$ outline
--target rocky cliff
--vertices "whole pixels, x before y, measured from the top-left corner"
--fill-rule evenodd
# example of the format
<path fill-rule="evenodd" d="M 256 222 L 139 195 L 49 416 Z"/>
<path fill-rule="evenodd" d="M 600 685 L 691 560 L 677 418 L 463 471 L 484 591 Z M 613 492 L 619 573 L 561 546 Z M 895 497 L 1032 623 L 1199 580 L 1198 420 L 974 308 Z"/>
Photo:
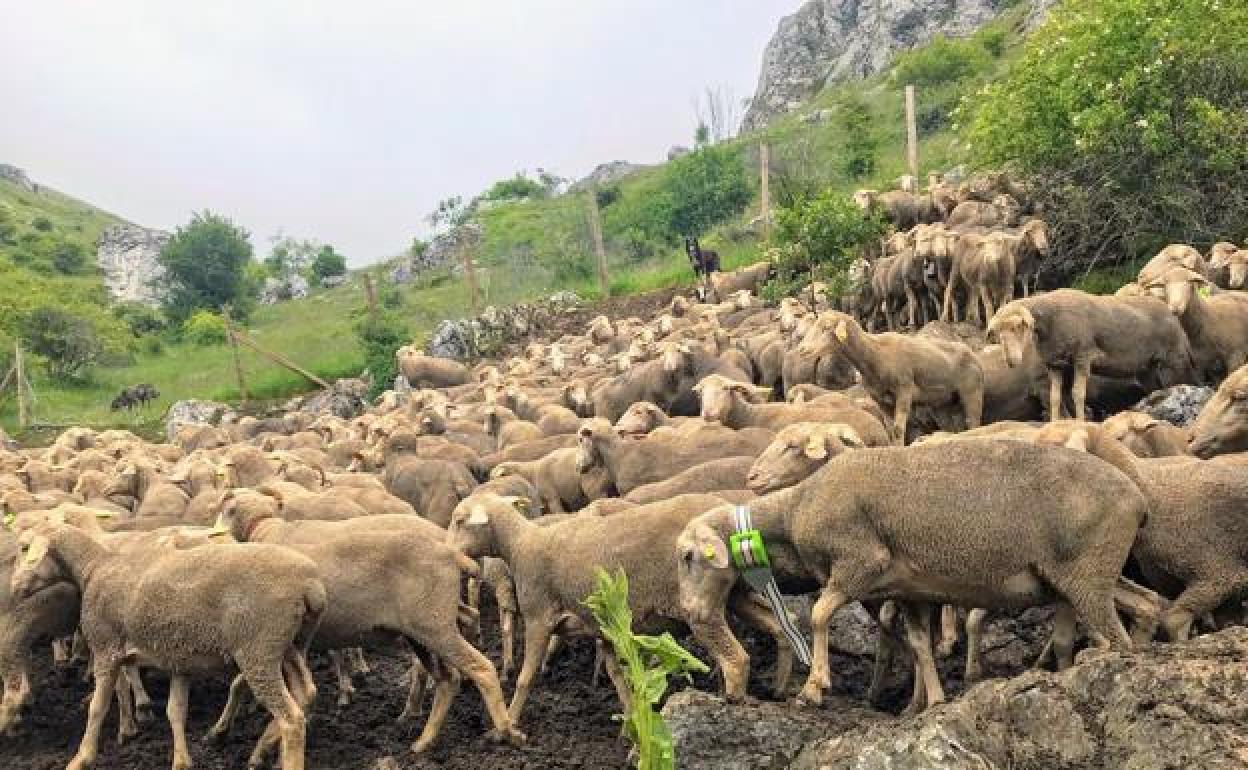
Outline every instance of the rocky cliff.
<path fill-rule="evenodd" d="M 1009 3 L 1002 0 L 808 0 L 796 13 L 781 20 L 779 27 L 765 51 L 758 86 L 742 124 L 742 131 L 760 130 L 772 119 L 795 108 L 827 84 L 849 79 L 867 77 L 885 70 L 895 54 L 926 43 L 936 35 L 965 36 L 997 16 Z M 1056 0 L 1025 0 L 1032 6 L 1026 23 L 1036 25 Z"/>
<path fill-rule="evenodd" d="M 157 261 L 160 251 L 171 236 L 167 233 L 130 224 L 118 224 L 105 229 L 100 235 L 97 245 L 97 261 L 104 275 L 104 282 L 113 298 L 120 301 L 136 301 L 153 304 L 159 300 L 159 292 L 156 283 L 164 272 Z"/>

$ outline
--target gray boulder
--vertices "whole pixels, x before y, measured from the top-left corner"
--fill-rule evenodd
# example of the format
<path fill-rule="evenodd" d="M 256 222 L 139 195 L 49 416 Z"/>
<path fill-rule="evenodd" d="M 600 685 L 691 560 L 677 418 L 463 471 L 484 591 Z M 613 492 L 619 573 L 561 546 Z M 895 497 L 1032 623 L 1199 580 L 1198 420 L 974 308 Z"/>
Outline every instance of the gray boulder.
<path fill-rule="evenodd" d="M 1168 421 L 1183 428 L 1191 424 L 1214 392 L 1214 388 L 1202 386 L 1179 385 L 1153 392 L 1134 406 L 1134 410 L 1146 413 L 1156 419 Z"/>
<path fill-rule="evenodd" d="M 296 273 L 285 277 L 270 277 L 266 279 L 259 300 L 262 304 L 275 304 L 282 301 L 307 298 L 309 291 L 309 283 L 303 276 Z"/>
<path fill-rule="evenodd" d="M 364 412 L 368 405 L 367 398 L 370 387 L 368 381 L 358 378 L 343 378 L 333 383 L 330 388 L 292 400 L 284 406 L 287 411 L 301 411 L 318 416 L 328 414 L 347 419 L 355 417 Z"/>
<path fill-rule="evenodd" d="M 567 190 L 573 194 L 597 187 L 607 186 L 639 171 L 647 168 L 647 166 L 629 163 L 625 161 L 614 161 L 600 164 L 584 178 L 574 183 Z"/>
<path fill-rule="evenodd" d="M 204 400 L 182 400 L 174 403 L 170 406 L 165 416 L 165 429 L 168 440 L 172 441 L 179 427 L 189 424 L 196 424 L 219 425 L 223 418 L 234 413 L 231 406 L 223 403 Z"/>
<path fill-rule="evenodd" d="M 440 322 L 435 329 L 426 348 L 426 353 L 433 356 L 462 361 L 467 361 L 477 356 L 477 343 L 478 331 L 471 320 L 457 319 L 447 319 Z"/>
<path fill-rule="evenodd" d="M 993 680 L 974 687 L 965 696 L 909 719 L 868 721 L 850 732 L 818 740 L 805 748 L 789 766 L 790 770 L 1006 770 L 1010 768 L 1044 768 L 1048 770 L 1090 770 L 1094 768 L 1125 768 L 1147 770 L 1244 768 L 1244 746 L 1248 745 L 1248 706 L 1243 698 L 1248 685 L 1248 629 L 1236 628 L 1177 644 L 1156 645 L 1126 654 L 1084 653 L 1074 667 L 1060 674 L 1032 671 L 1009 680 Z"/>
<path fill-rule="evenodd" d="M 24 170 L 16 166 L 4 163 L 0 163 L 0 179 L 10 182 L 20 189 L 29 192 L 38 192 L 38 186 L 32 181 Z"/>

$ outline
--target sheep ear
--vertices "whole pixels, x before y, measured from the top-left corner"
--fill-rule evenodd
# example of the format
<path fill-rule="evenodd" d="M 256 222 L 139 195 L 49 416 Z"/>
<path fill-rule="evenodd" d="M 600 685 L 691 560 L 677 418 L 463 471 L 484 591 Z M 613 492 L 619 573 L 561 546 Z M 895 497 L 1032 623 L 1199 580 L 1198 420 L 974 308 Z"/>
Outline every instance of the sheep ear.
<path fill-rule="evenodd" d="M 848 328 L 845 321 L 841 320 L 835 328 L 834 333 L 837 339 L 843 343 L 848 340 Z"/>
<path fill-rule="evenodd" d="M 513 497 L 510 501 L 513 507 L 519 512 L 527 516 L 531 509 L 528 499 L 521 497 Z"/>
<path fill-rule="evenodd" d="M 478 504 L 473 506 L 465 522 L 466 525 L 473 526 L 483 526 L 489 524 L 489 516 L 485 509 L 482 505 Z"/>
<path fill-rule="evenodd" d="M 37 564 L 47 555 L 49 543 L 46 537 L 40 536 L 36 536 L 32 541 L 26 551 L 24 557 L 25 562 L 32 565 Z"/>
<path fill-rule="evenodd" d="M 1073 432 L 1064 443 L 1064 447 L 1078 451 L 1085 452 L 1089 451 L 1090 436 L 1086 430 L 1081 429 Z"/>
<path fill-rule="evenodd" d="M 841 442 L 847 446 L 855 448 L 865 448 L 865 443 L 857 432 L 852 428 L 846 425 L 840 425 L 833 432 Z"/>
<path fill-rule="evenodd" d="M 806 443 L 804 450 L 804 454 L 809 458 L 815 460 L 822 460 L 828 458 L 828 452 L 822 434 L 817 434 Z"/>

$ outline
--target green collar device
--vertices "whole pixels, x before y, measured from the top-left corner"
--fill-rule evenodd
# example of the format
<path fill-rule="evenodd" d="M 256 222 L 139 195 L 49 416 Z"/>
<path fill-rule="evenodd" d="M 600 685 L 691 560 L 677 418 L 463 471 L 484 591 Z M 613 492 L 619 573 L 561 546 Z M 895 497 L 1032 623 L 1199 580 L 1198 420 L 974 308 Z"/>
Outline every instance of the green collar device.
<path fill-rule="evenodd" d="M 811 652 L 808 644 L 785 607 L 771 568 L 770 562 L 761 533 L 753 527 L 749 506 L 739 505 L 734 507 L 734 533 L 730 537 L 730 550 L 733 563 L 747 583 L 767 600 L 783 631 L 793 647 L 797 658 L 806 666 L 811 666 Z"/>

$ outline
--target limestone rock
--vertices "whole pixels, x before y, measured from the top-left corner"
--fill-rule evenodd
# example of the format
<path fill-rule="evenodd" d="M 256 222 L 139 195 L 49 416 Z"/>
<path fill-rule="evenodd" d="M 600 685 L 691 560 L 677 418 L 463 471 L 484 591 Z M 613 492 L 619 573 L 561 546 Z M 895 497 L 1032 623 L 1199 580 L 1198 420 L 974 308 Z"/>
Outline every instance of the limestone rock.
<path fill-rule="evenodd" d="M 1248 705 L 1243 696 L 1248 683 L 1248 629 L 1236 628 L 1177 644 L 1156 645 L 1126 654 L 1084 654 L 1073 668 L 1060 674 L 1029 672 L 1015 678 L 982 683 L 956 701 L 934 708 L 915 718 L 868 723 L 852 731 L 808 745 L 789 767 L 793 770 L 1000 770 L 1015 767 L 1078 770 L 1107 767 L 1146 770 L 1197 767 L 1211 769 L 1244 767 L 1248 751 Z"/>
<path fill-rule="evenodd" d="M 263 304 L 274 304 L 278 302 L 296 299 L 302 299 L 308 296 L 310 287 L 307 280 L 301 275 L 294 273 L 285 278 L 273 277 L 266 278 L 259 300 Z"/>
<path fill-rule="evenodd" d="M 1156 419 L 1168 421 L 1183 428 L 1191 424 L 1214 392 L 1213 388 L 1205 386 L 1178 385 L 1166 389 L 1155 391 L 1135 405 L 1132 409 L 1148 414 Z"/>
<path fill-rule="evenodd" d="M 567 190 L 572 193 L 582 192 L 591 188 L 607 186 L 648 167 L 642 165 L 634 164 L 623 161 L 612 161 L 598 166 L 584 178 L 575 182 Z"/>
<path fill-rule="evenodd" d="M 506 344 L 540 331 L 548 326 L 554 318 L 579 305 L 580 299 L 574 292 L 562 291 L 536 302 L 507 306 L 489 306 L 475 319 L 446 319 L 437 325 L 425 349 L 429 355 L 465 361 L 496 354 Z"/>
<path fill-rule="evenodd" d="M 34 183 L 23 169 L 9 164 L 0 163 L 0 179 L 7 181 L 12 183 L 21 189 L 30 192 L 38 192 L 38 185 Z"/>
<path fill-rule="evenodd" d="M 179 427 L 188 424 L 197 424 L 218 425 L 224 417 L 232 413 L 232 409 L 229 405 L 218 402 L 203 400 L 180 400 L 171 405 L 165 416 L 165 422 L 166 434 L 169 441 L 173 440 Z"/>
<path fill-rule="evenodd" d="M 368 405 L 367 397 L 370 387 L 369 381 L 358 378 L 346 378 L 335 381 L 330 387 L 309 395 L 293 399 L 284 406 L 285 411 L 300 411 L 319 416 L 327 414 L 350 419 L 364 412 Z"/>
<path fill-rule="evenodd" d="M 136 301 L 155 305 L 161 297 L 159 284 L 164 272 L 157 259 L 161 250 L 171 237 L 169 233 L 129 224 L 119 224 L 106 228 L 101 234 L 97 243 L 97 261 L 104 274 L 104 282 L 113 298 L 120 301 Z"/>
<path fill-rule="evenodd" d="M 432 356 L 464 361 L 477 357 L 477 333 L 471 321 L 462 319 L 447 319 L 440 322 L 435 329 L 426 348 L 426 352 Z"/>
<path fill-rule="evenodd" d="M 671 161 L 690 153 L 692 151 L 687 146 L 679 145 L 673 145 L 668 151 L 666 156 L 668 161 Z"/>
<path fill-rule="evenodd" d="M 757 89 L 742 124 L 742 131 L 759 130 L 777 116 L 797 108 L 827 84 L 874 75 L 886 69 L 896 53 L 927 43 L 936 35 L 966 36 L 997 16 L 1006 4 L 996 0 L 881 0 L 875 3 L 864 0 L 809 0 L 795 13 L 783 19 L 766 49 Z M 1028 24 L 1039 24 L 1056 0 L 1031 0 Z"/>

